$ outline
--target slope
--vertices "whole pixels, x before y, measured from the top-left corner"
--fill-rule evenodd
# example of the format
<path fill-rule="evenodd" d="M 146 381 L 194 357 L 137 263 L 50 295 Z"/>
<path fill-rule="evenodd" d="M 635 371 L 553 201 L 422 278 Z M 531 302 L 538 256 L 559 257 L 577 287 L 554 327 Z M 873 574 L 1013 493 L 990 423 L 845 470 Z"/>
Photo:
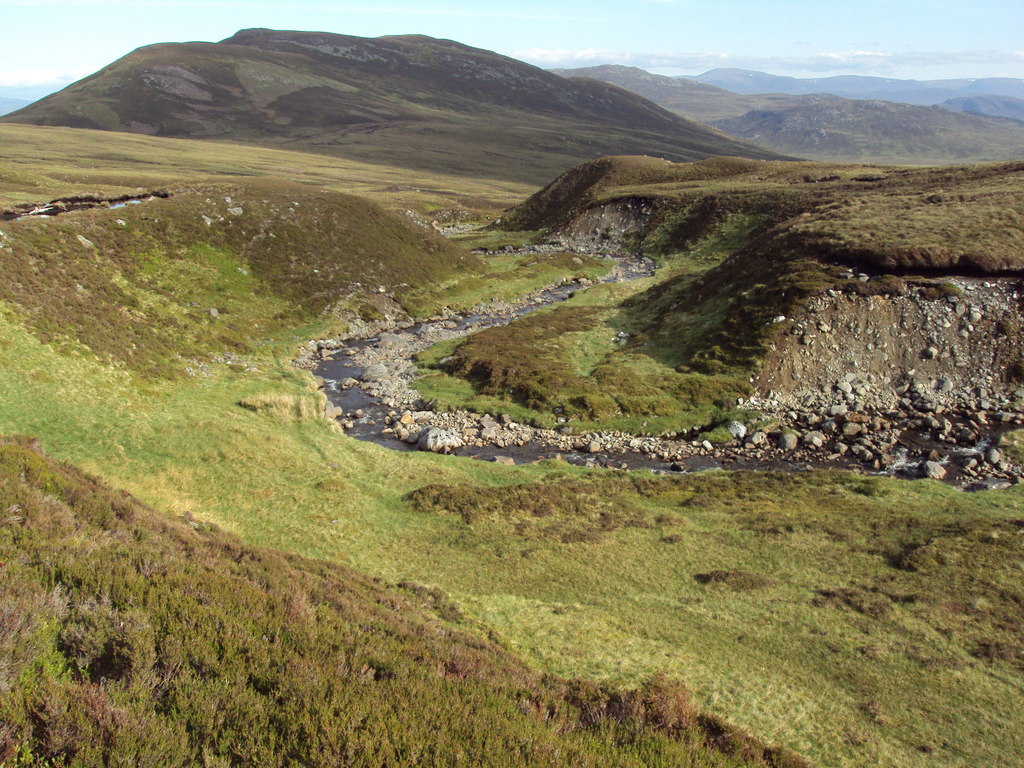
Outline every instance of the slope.
<path fill-rule="evenodd" d="M 970 101 L 974 108 L 963 108 L 951 103 L 947 109 L 893 103 L 896 97 L 885 101 L 856 100 L 821 94 L 746 93 L 752 85 L 738 94 L 690 79 L 659 76 L 631 67 L 608 66 L 558 71 L 561 75 L 591 77 L 621 86 L 683 116 L 707 122 L 729 134 L 768 147 L 783 154 L 828 161 L 855 162 L 877 162 L 920 165 L 1013 160 L 1024 157 L 1024 129 L 1007 121 L 984 119 L 984 115 L 1005 116 L 997 110 L 1012 110 L 1012 105 L 980 107 L 982 96 Z"/>
<path fill-rule="evenodd" d="M 594 79 L 614 84 L 640 95 L 669 110 L 688 118 L 709 124 L 723 118 L 740 116 L 754 109 L 776 109 L 800 104 L 800 97 L 781 94 L 745 95 L 690 79 L 653 74 L 640 68 L 617 65 L 600 66 L 566 69 L 555 69 L 551 71 L 564 77 L 578 77 Z"/>
<path fill-rule="evenodd" d="M 322 33 L 245 30 L 220 43 L 162 44 L 139 49 L 93 75 L 14 114 L 3 117 L 5 121 L 123 131 L 192 138 L 214 138 L 281 145 L 386 164 L 469 175 L 540 182 L 567 165 L 602 154 L 631 152 L 685 160 L 721 154 L 768 158 L 773 154 L 672 114 L 626 91 L 596 82 L 571 82 L 524 63 L 453 42 L 417 36 L 368 39 Z"/>
<path fill-rule="evenodd" d="M 625 691 L 538 675 L 494 643 L 476 638 L 459 627 L 461 612 L 443 593 L 412 583 L 389 588 L 347 568 L 250 547 L 194 519 L 163 516 L 72 467 L 49 460 L 31 440 L 0 438 L 0 563 L 4 598 L 0 615 L 0 764 L 98 766 L 110 765 L 415 766 L 560 766 L 569 763 L 592 766 L 807 766 L 792 753 L 771 749 L 697 710 L 683 688 L 656 678 L 641 690 Z"/>
<path fill-rule="evenodd" d="M 991 95 L 1024 98 L 1024 81 L 1012 78 L 951 79 L 924 81 L 850 75 L 815 78 L 798 78 L 774 75 L 757 71 L 728 68 L 718 68 L 686 79 L 720 87 L 741 94 L 779 94 L 798 95 L 829 94 L 852 99 L 884 100 L 926 106 L 940 104 L 948 98 L 973 95 Z"/>

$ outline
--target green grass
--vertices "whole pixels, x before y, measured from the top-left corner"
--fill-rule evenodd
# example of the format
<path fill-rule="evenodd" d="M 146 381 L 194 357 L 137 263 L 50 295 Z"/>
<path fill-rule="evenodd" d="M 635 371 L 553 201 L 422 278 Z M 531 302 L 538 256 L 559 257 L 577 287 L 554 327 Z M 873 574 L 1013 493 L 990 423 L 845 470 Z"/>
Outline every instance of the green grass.
<path fill-rule="evenodd" d="M 479 175 L 473 178 L 455 177 L 441 168 L 431 171 L 410 169 L 354 159 L 221 141 L 197 141 L 57 127 L 0 124 L 0 207 L 47 202 L 58 197 L 87 196 L 106 198 L 148 192 L 154 189 L 199 178 L 235 181 L 260 176 L 275 177 L 313 186 L 368 197 L 392 209 L 412 209 L 423 214 L 445 208 L 475 216 L 494 216 L 535 189 L 532 185 Z"/>
<path fill-rule="evenodd" d="M 405 580 L 438 587 L 452 596 L 469 619 L 494 629 L 511 650 L 558 674 L 634 684 L 661 670 L 688 683 L 701 701 L 736 722 L 828 765 L 954 765 L 967 758 L 983 764 L 1017 752 L 1020 671 L 1012 659 L 1021 637 L 1008 612 L 1021 588 L 1018 490 L 966 496 L 944 486 L 822 474 L 800 476 L 724 475 L 667 481 L 588 473 L 555 462 L 520 468 L 421 454 L 397 454 L 335 434 L 324 421 L 276 418 L 241 405 L 272 393 L 309 398 L 311 379 L 287 365 L 292 345 L 318 333 L 313 326 L 288 335 L 246 357 L 259 373 L 215 364 L 209 377 L 139 387 L 131 376 L 84 356 L 64 356 L 7 320 L 0 338 L 2 365 L 13 374 L 0 381 L 0 429 L 40 436 L 46 449 L 126 488 L 167 514 L 189 513 L 238 534 L 251 543 L 342 563 L 394 583 Z M 695 576 L 716 571 L 740 571 L 766 578 L 764 588 L 741 591 L 700 583 Z M 441 484 L 432 507 L 405 495 Z M 933 545 L 940 566 L 908 570 Z M 876 592 L 921 594 L 916 602 L 892 601 Z M 446 499 L 467 504 L 468 514 L 449 514 Z"/>
<path fill-rule="evenodd" d="M 141 765 L 380 766 L 518 765 L 671 766 L 683 764 L 712 768 L 808 765 L 791 753 L 772 748 L 695 706 L 686 688 L 660 677 L 633 691 L 539 675 L 492 641 L 480 639 L 459 626 L 462 614 L 441 591 L 411 581 L 392 588 L 334 563 L 311 561 L 249 546 L 191 517 L 175 518 L 156 512 L 72 467 L 48 460 L 29 439 L 0 438 L 0 551 L 4 599 L 0 613 L 0 765 L 7 767 Z"/>
<path fill-rule="evenodd" d="M 714 426 L 742 415 L 718 404 L 748 394 L 747 369 L 714 371 L 708 369 L 682 370 L 694 357 L 708 328 L 717 328 L 729 307 L 715 302 L 683 304 L 693 308 L 682 327 L 680 311 L 672 313 L 673 324 L 666 328 L 658 307 L 683 301 L 670 289 L 666 297 L 665 284 L 687 286 L 746 242 L 758 222 L 743 216 L 731 218 L 683 251 L 668 251 L 669 235 L 653 237 L 662 244 L 658 277 L 628 283 L 594 286 L 564 304 L 473 335 L 463 342 L 444 342 L 416 358 L 425 374 L 414 386 L 439 408 L 505 413 L 550 428 L 562 417 L 574 431 L 622 430 L 640 434 L 667 434 Z"/>

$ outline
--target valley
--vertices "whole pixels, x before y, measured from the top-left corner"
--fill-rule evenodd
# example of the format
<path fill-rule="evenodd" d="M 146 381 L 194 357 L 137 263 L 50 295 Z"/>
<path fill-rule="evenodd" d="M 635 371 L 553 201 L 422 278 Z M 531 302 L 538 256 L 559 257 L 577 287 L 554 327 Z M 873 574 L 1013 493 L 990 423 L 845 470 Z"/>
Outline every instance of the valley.
<path fill-rule="evenodd" d="M 1024 620 L 1024 166 L 1020 161 L 926 167 L 793 160 L 679 117 L 614 86 L 577 83 L 478 48 L 419 36 L 369 38 L 255 29 L 220 42 L 146 47 L 0 123 L 0 767 L 558 765 L 741 768 L 1015 765 L 1023 753 Z"/>

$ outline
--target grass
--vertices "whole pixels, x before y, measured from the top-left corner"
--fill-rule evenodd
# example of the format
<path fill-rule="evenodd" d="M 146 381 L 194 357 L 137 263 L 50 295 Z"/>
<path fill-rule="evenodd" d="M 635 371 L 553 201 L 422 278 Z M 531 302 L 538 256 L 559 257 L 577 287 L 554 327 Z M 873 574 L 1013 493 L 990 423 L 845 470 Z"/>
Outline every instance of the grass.
<path fill-rule="evenodd" d="M 551 428 L 563 420 L 576 432 L 613 429 L 642 434 L 668 434 L 712 427 L 743 415 L 721 404 L 749 394 L 746 368 L 682 370 L 702 348 L 701 339 L 709 326 L 717 327 L 729 305 L 686 301 L 684 306 L 693 307 L 684 327 L 677 311 L 669 325 L 659 318 L 660 306 L 683 302 L 666 284 L 690 286 L 697 277 L 721 262 L 747 240 L 758 221 L 740 215 L 727 220 L 683 251 L 662 252 L 658 277 L 625 284 L 596 286 L 561 305 L 476 334 L 461 343 L 446 342 L 422 353 L 417 359 L 425 374 L 414 386 L 440 408 L 460 408 L 483 412 L 503 412 Z M 671 223 L 651 237 L 661 242 L 670 242 Z M 657 295 L 661 304 L 655 304 L 647 295 Z"/>
<path fill-rule="evenodd" d="M 175 519 L 152 510 L 73 468 L 47 459 L 29 439 L 0 439 L 0 555 L 3 559 L 4 600 L 0 609 L 0 691 L 0 766 L 103 766 L 112 764 L 319 766 L 564 765 L 565 761 L 596 766 L 807 766 L 797 756 L 768 746 L 697 707 L 684 687 L 660 677 L 633 691 L 539 675 L 496 644 L 466 633 L 444 593 L 413 583 L 391 589 L 349 569 L 251 547 L 188 516 Z"/>
<path fill-rule="evenodd" d="M 391 209 L 411 209 L 425 215 L 431 211 L 452 210 L 474 215 L 495 215 L 534 190 L 533 185 L 478 175 L 474 178 L 456 177 L 442 170 L 416 170 L 353 159 L 223 141 L 198 141 L 68 128 L 10 124 L 0 124 L 0 207 L 43 203 L 59 197 L 90 196 L 105 198 L 148 192 L 155 188 L 197 179 L 236 181 L 266 175 L 325 189 L 368 197 Z"/>
<path fill-rule="evenodd" d="M 451 764 L 456 745 L 472 751 L 467 763 L 496 764 L 511 754 L 526 764 L 677 764 L 709 743 L 775 766 L 787 764 L 726 722 L 830 766 L 1008 764 L 1024 751 L 1020 736 L 1024 589 L 1020 488 L 968 495 L 931 481 L 904 482 L 839 473 L 764 474 L 718 473 L 675 479 L 584 471 L 555 461 L 520 468 L 424 454 L 400 454 L 347 438 L 320 417 L 312 377 L 289 364 L 299 344 L 338 330 L 309 270 L 352 265 L 344 260 L 317 261 L 313 246 L 285 254 L 234 249 L 227 234 L 194 250 L 186 237 L 159 239 L 157 223 L 137 222 L 147 248 L 118 246 L 104 212 L 65 220 L 95 228 L 62 233 L 45 269 L 26 272 L 16 283 L 36 288 L 0 305 L 0 433 L 37 435 L 46 451 L 135 494 L 162 515 L 157 517 L 66 468 L 54 468 L 23 443 L 5 443 L 0 488 L 3 596 L 35 630 L 4 635 L 4 667 L 26 696 L 0 698 L 2 748 L 20 750 L 14 764 L 33 765 L 83 744 L 107 746 L 80 759 L 89 766 L 140 753 L 225 761 L 274 763 L 266 733 L 295 748 L 296 760 L 340 762 L 343 748 L 372 749 L 361 737 L 373 732 L 381 761 Z M 675 370 L 641 348 L 624 353 L 605 332 L 670 308 L 668 289 L 623 306 L 645 283 L 580 293 L 556 320 L 563 333 L 536 327 L 537 342 L 568 351 L 562 372 L 570 382 L 621 362 L 644 386 L 666 371 L 698 381 L 709 374 Z M 661 256 L 673 292 L 719 300 L 714 265 L 742 236 L 775 187 L 799 189 L 786 205 L 821 193 L 807 167 L 765 180 L 763 199 L 750 178 L 700 241 L 685 216 L 667 225 L 664 243 L 686 242 L 686 250 Z M 209 356 L 191 377 L 142 377 L 134 366 L 85 344 L 88 312 L 72 312 L 79 268 L 96 285 L 97 318 L 134 310 L 136 344 L 202 342 Z M 199 655 L 213 638 L 222 651 L 197 660 L 222 676 L 170 675 L 177 721 L 152 704 L 153 688 L 133 670 L 180 659 L 154 637 L 184 637 Z M 600 263 L 535 265 L 501 254 L 479 262 L 498 281 L 531 285 L 566 269 L 600 268 Z M 223 305 L 255 322 L 229 356 L 191 302 Z M 477 302 L 495 291 L 473 271 L 464 287 L 445 284 L 433 302 Z M 724 161 L 687 171 L 721 193 L 736 168 Z M 556 714 L 547 725 L 522 713 L 522 692 L 534 692 Z M 56 619 L 45 600 L 66 575 L 69 613 Z M 32 723 L 51 723 L 71 740 L 34 741 L 24 736 Z M 187 233 L 209 231 L 193 207 L 187 217 L 158 216 Z M 73 333 L 47 335 L 43 309 L 63 312 Z M 347 654 L 376 679 L 357 681 L 335 663 Z M 266 191 L 243 204 L 245 210 L 285 203 Z M 699 753 L 707 765 L 744 763 L 719 751 Z M 289 702 L 290 721 L 269 720 L 272 700 Z M 650 717 L 609 719 L 602 714 L 625 705 Z M 322 711 L 299 694 L 310 689 L 338 706 Z M 211 187 L 203 180 L 189 193 L 204 211 Z M 168 585 L 139 575 L 165 563 Z M 260 546 L 325 562 L 311 563 L 250 548 Z M 366 717 L 371 729 L 345 731 L 350 717 Z M 329 728 L 295 731 L 330 715 Z M 241 537 L 243 544 L 206 529 L 209 524 Z M 153 596 L 153 612 L 139 608 L 139 594 Z M 200 531 L 171 519 L 188 513 Z M 704 715 L 685 707 L 687 688 Z M 228 744 L 245 744 L 245 753 L 231 757 Z M 371 580 L 409 586 L 398 593 Z M 323 733 L 351 734 L 325 744 Z M 162 327 L 180 319 L 177 337 Z"/>
<path fill-rule="evenodd" d="M 397 454 L 332 433 L 326 421 L 273 419 L 239 405 L 277 393 L 310 398 L 311 378 L 287 366 L 291 345 L 318 332 L 309 326 L 247 355 L 246 366 L 213 365 L 209 376 L 139 388 L 134 378 L 88 356 L 70 357 L 40 343 L 8 318 L 0 342 L 6 376 L 0 384 L 0 423 L 4 431 L 39 435 L 48 451 L 95 471 L 168 514 L 190 514 L 242 536 L 248 542 L 343 564 L 394 583 L 408 581 L 445 591 L 470 620 L 492 628 L 510 650 L 557 674 L 635 684 L 660 671 L 685 681 L 711 710 L 828 765 L 860 765 L 870 761 L 899 766 L 995 761 L 1022 748 L 1008 723 L 1017 718 L 1019 674 L 1011 655 L 1020 640 L 1008 610 L 1022 585 L 1013 522 L 1020 517 L 1019 491 L 964 495 L 936 483 L 903 483 L 844 475 L 712 475 L 671 482 L 585 472 L 555 462 L 520 468 L 421 454 Z M 740 591 L 700 582 L 697 577 L 719 570 L 763 576 L 766 586 Z M 926 557 L 930 545 L 952 565 L 911 570 L 903 562 Z M 876 617 L 855 609 L 881 600 L 892 606 Z M 888 599 L 875 590 L 898 595 L 920 592 L 916 603 Z M 952 585 L 957 589 L 949 605 L 937 597 Z M 995 558 L 981 571 L 971 564 L 980 556 Z"/>

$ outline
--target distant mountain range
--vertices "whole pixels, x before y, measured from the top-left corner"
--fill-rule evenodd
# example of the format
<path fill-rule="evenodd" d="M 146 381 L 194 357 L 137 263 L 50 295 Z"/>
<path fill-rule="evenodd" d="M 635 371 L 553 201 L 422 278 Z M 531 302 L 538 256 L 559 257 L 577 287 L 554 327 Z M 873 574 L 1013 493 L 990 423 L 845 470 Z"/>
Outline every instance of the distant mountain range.
<path fill-rule="evenodd" d="M 852 99 L 883 100 L 920 105 L 935 105 L 954 98 L 986 95 L 1024 98 L 1024 80 L 1007 78 L 955 79 L 923 81 L 848 75 L 819 78 L 796 78 L 743 69 L 719 68 L 685 79 L 719 87 L 742 95 L 771 94 L 802 95 L 829 94 Z"/>
<path fill-rule="evenodd" d="M 22 108 L 28 106 L 31 102 L 27 100 L 2 97 L 0 97 L 0 115 L 4 115 Z"/>
<path fill-rule="evenodd" d="M 825 94 L 741 94 L 699 81 L 655 75 L 636 68 L 611 65 L 568 70 L 554 70 L 563 76 L 595 78 L 624 87 L 679 114 L 708 123 L 733 136 L 757 143 L 784 154 L 822 160 L 922 164 L 935 164 L 1011 160 L 1024 157 L 1024 123 L 1001 118 L 1013 117 L 1024 102 L 1009 96 L 970 97 L 950 104 L 949 108 L 905 104 L 879 100 L 851 99 Z M 826 78 L 820 81 L 843 82 L 851 78 Z M 774 82 L 774 76 L 765 75 L 763 82 Z M 857 80 L 882 80 L 877 78 L 852 78 Z"/>
<path fill-rule="evenodd" d="M 160 44 L 139 49 L 98 72 L 3 119 L 12 122 L 134 132 L 163 136 L 225 139 L 279 145 L 400 166 L 540 183 L 581 160 L 609 154 L 646 154 L 684 161 L 725 154 L 756 158 L 778 157 L 771 152 L 674 114 L 631 92 L 596 80 L 568 80 L 519 61 L 455 42 L 420 36 L 363 38 L 312 32 L 284 32 L 252 28 L 219 43 Z"/>

